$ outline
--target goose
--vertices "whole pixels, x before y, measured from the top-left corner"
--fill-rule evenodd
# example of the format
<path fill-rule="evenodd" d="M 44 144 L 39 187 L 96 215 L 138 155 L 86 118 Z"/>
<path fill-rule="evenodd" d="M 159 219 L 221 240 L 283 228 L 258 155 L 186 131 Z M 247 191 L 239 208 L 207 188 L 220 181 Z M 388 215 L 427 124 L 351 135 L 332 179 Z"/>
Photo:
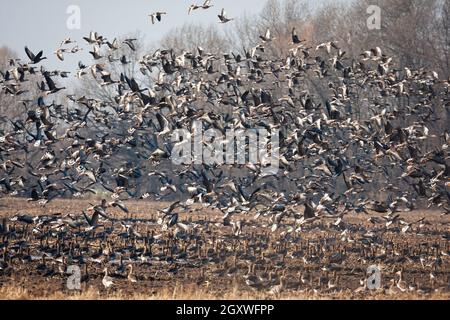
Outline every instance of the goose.
<path fill-rule="evenodd" d="M 339 283 L 339 276 L 336 276 L 334 272 L 335 280 L 331 279 L 333 278 L 329 278 L 327 285 L 327 287 L 329 290 L 336 289 L 338 287 Z"/>
<path fill-rule="evenodd" d="M 418 288 L 416 283 L 416 279 L 413 277 L 411 282 L 408 286 L 408 290 L 411 292 L 417 291 Z"/>
<path fill-rule="evenodd" d="M 368 280 L 364 278 L 360 280 L 360 287 L 359 287 L 353 291 L 355 292 L 353 293 L 359 293 L 364 292 L 368 290 L 367 286 L 367 282 Z"/>
<path fill-rule="evenodd" d="M 277 39 L 272 37 L 271 38 L 271 33 L 269 28 L 267 28 L 265 34 L 259 36 L 262 41 L 265 42 L 269 42 L 275 39 Z"/>
<path fill-rule="evenodd" d="M 83 48 L 81 48 L 77 45 L 68 50 L 68 52 L 72 53 L 73 54 L 77 53 L 78 52 L 83 51 Z"/>
<path fill-rule="evenodd" d="M 32 224 L 36 223 L 39 219 L 39 217 L 37 216 L 33 217 L 27 214 L 17 214 L 11 218 L 10 217 L 10 221 L 17 221 L 22 222 L 28 224 Z"/>
<path fill-rule="evenodd" d="M 269 288 L 276 283 L 266 279 L 270 268 L 286 267 L 288 258 L 325 272 L 348 262 L 346 251 L 361 253 L 356 260 L 363 263 L 378 259 L 392 265 L 406 263 L 436 273 L 448 259 L 448 247 L 410 247 L 396 238 L 403 233 L 410 239 L 419 234 L 424 242 L 448 240 L 450 234 L 433 229 L 435 222 L 405 222 L 398 213 L 413 208 L 413 204 L 423 199 L 441 211 L 448 212 L 448 133 L 439 136 L 434 102 L 447 102 L 448 82 L 438 82 L 432 71 L 396 68 L 393 61 L 376 46 L 351 62 L 334 41 L 319 44 L 316 49 L 303 47 L 296 29 L 291 28 L 292 49 L 275 59 L 264 44 L 274 39 L 269 31 L 253 40 L 261 42 L 244 53 L 212 54 L 210 48 L 197 47 L 194 53 L 183 51 L 178 55 L 173 48 L 159 49 L 142 57 L 136 56 L 139 43 L 135 38 L 110 42 L 93 31 L 85 39 L 92 49 L 89 64 L 78 63 L 77 78 L 91 74 L 102 90 L 90 92 L 83 97 L 67 92 L 60 95 L 64 108 L 59 103 L 45 104 L 43 97 L 63 90 L 55 85 L 55 77 L 66 77 L 67 73 L 57 70 L 51 71 L 31 66 L 43 59 L 41 53 L 22 62 L 14 59 L 1 74 L 1 91 L 7 95 L 26 95 L 25 82 L 36 77 L 42 96 L 37 102 L 26 98 L 13 99 L 19 117 L 0 116 L 0 193 L 5 197 L 31 194 L 30 200 L 43 204 L 58 196 L 82 196 L 100 184 L 113 199 L 73 215 L 54 219 L 44 216 L 13 217 L 8 228 L 0 226 L 4 261 L 20 256 L 17 263 L 33 260 L 25 251 L 38 248 L 55 261 L 65 261 L 59 255 L 66 254 L 76 262 L 107 263 L 116 256 L 129 257 L 129 261 L 160 262 L 163 270 L 168 263 L 203 265 L 217 277 L 226 271 L 218 265 L 234 254 L 234 266 L 227 271 L 230 275 L 239 274 L 239 261 L 248 261 L 267 271 L 256 280 L 255 267 L 250 267 L 246 284 L 253 288 Z M 268 163 L 260 159 L 255 163 L 235 163 L 228 165 L 187 164 L 163 169 L 173 159 L 175 147 L 186 146 L 187 141 L 172 143 L 169 132 L 181 128 L 208 130 L 249 129 L 256 127 L 279 131 L 279 146 L 270 145 L 270 151 L 278 151 L 279 175 L 264 169 Z M 168 201 L 168 207 L 158 211 L 158 219 L 130 219 L 127 199 L 135 197 Z M 385 217 L 374 216 L 358 225 L 343 219 L 350 212 L 367 212 L 370 206 Z M 322 81 L 327 89 L 318 96 L 303 82 L 305 76 Z M 155 75 L 156 79 L 145 86 L 142 77 L 127 74 L 135 61 L 143 75 Z M 355 94 L 374 90 L 354 117 Z M 334 277 L 313 288 L 318 292 L 336 290 L 338 277 Z M 110 217 L 106 212 L 111 206 L 128 213 L 126 218 Z M 394 274 L 393 289 L 397 292 L 405 288 L 401 274 Z M 203 209 L 222 211 L 224 216 L 197 217 Z M 208 0 L 201 5 L 192 5 L 188 13 L 213 6 Z M 66 41 L 56 52 L 64 58 L 69 52 Z M 376 185 L 375 199 L 388 195 L 385 201 L 367 200 Z M 314 241 L 307 240 L 309 229 L 320 234 Z M 221 24 L 230 21 L 223 9 L 219 16 Z M 214 146 L 210 140 L 200 139 L 202 147 Z M 101 229 L 99 223 L 100 215 L 108 220 Z M 255 211 L 254 222 L 243 215 Z M 157 235 L 145 235 L 146 230 L 157 231 Z M 156 180 L 156 186 L 146 187 L 150 180 Z M 133 164 L 121 165 L 126 157 Z M 108 98 L 99 96 L 104 91 L 108 91 Z M 162 19 L 154 15 L 152 24 Z"/>
<path fill-rule="evenodd" d="M 316 48 L 316 52 L 317 51 L 321 49 L 325 49 L 328 54 L 332 53 L 331 52 L 331 48 L 333 48 L 337 50 L 339 50 L 339 47 L 338 47 L 336 42 L 332 41 L 328 42 L 327 42 L 319 44 Z"/>
<path fill-rule="evenodd" d="M 25 51 L 27 55 L 30 60 L 31 64 L 37 64 L 43 60 L 48 58 L 46 57 L 42 57 L 43 53 L 43 51 L 41 51 L 37 54 L 36 55 L 25 46 Z"/>
<path fill-rule="evenodd" d="M 214 5 L 211 4 L 211 0 L 205 0 L 202 6 L 200 7 L 205 10 L 210 8 L 214 6 Z"/>
<path fill-rule="evenodd" d="M 167 13 L 165 12 L 156 12 L 154 13 L 153 13 L 149 15 L 151 19 L 152 24 L 156 23 L 155 22 L 155 19 L 160 22 L 163 14 L 164 15 Z"/>
<path fill-rule="evenodd" d="M 269 292 L 269 294 L 273 295 L 278 297 L 285 289 L 285 275 L 283 275 L 280 277 L 279 284 L 272 287 L 271 288 Z"/>
<path fill-rule="evenodd" d="M 128 38 L 124 40 L 123 39 L 123 43 L 127 45 L 132 51 L 136 51 L 136 47 L 134 43 L 137 39 L 133 38 Z M 114 44 L 113 45 L 114 47 Z"/>
<path fill-rule="evenodd" d="M 200 8 L 201 8 L 201 6 L 194 4 L 193 4 L 189 6 L 188 11 L 188 15 L 190 15 L 192 11 L 196 10 Z"/>
<path fill-rule="evenodd" d="M 132 283 L 137 283 L 137 278 L 132 274 L 133 272 L 133 268 L 132 264 L 128 264 L 127 266 L 127 270 L 128 268 L 129 270 L 127 277 L 128 281 Z"/>
<path fill-rule="evenodd" d="M 235 222 L 231 222 L 232 228 L 232 232 L 235 236 L 239 236 L 241 234 L 242 230 L 242 222 L 243 221 L 239 220 Z"/>
<path fill-rule="evenodd" d="M 171 132 L 171 131 L 168 119 L 163 115 L 157 112 L 156 117 L 161 129 L 161 131 L 157 133 L 158 136 L 167 134 L 167 133 Z"/>
<path fill-rule="evenodd" d="M 298 35 L 295 27 L 293 27 L 292 30 L 291 35 L 292 39 L 292 43 L 295 44 L 300 44 L 302 42 L 299 37 Z"/>
<path fill-rule="evenodd" d="M 88 43 L 92 45 L 94 44 L 99 45 L 103 44 L 104 41 L 103 36 L 98 35 L 97 32 L 91 31 L 88 37 L 83 37 L 84 40 L 88 42 Z"/>
<path fill-rule="evenodd" d="M 142 238 L 142 235 L 135 230 L 136 229 L 131 226 L 132 225 L 126 224 L 122 221 L 120 221 L 121 224 L 125 232 L 125 234 L 127 237 L 131 237 Z"/>
<path fill-rule="evenodd" d="M 310 274 L 309 274 L 305 272 L 302 272 L 300 278 L 300 282 L 305 285 L 310 283 L 311 282 L 311 278 Z"/>
<path fill-rule="evenodd" d="M 382 52 L 381 48 L 377 46 L 377 47 L 370 49 L 370 51 L 373 57 L 381 58 L 382 56 Z"/>
<path fill-rule="evenodd" d="M 94 228 L 98 226 L 98 218 L 99 214 L 94 212 L 91 218 L 89 218 L 89 217 L 85 211 L 82 211 L 82 213 L 86 221 L 90 227 Z"/>
<path fill-rule="evenodd" d="M 59 48 L 54 52 L 54 53 L 60 61 L 64 61 L 64 58 L 63 53 L 68 52 L 68 50 L 67 49 Z"/>
<path fill-rule="evenodd" d="M 93 211 L 91 218 L 89 218 L 86 212 L 82 210 L 82 213 L 86 221 L 89 225 L 91 227 L 96 227 L 98 226 L 98 222 L 99 216 L 101 216 L 106 219 L 110 219 L 110 218 L 106 213 L 105 209 L 107 208 L 107 204 L 105 199 L 102 199 L 102 204 L 100 205 L 94 206 L 88 209 L 88 211 Z"/>
<path fill-rule="evenodd" d="M 432 287 L 433 289 L 436 283 L 436 278 L 435 274 L 432 273 L 434 272 L 430 272 L 429 277 L 431 289 Z"/>
<path fill-rule="evenodd" d="M 108 289 L 113 286 L 115 285 L 113 281 L 113 278 L 108 275 L 108 269 L 106 266 L 103 271 L 104 273 L 104 277 L 102 279 L 102 283 L 105 288 Z"/>
<path fill-rule="evenodd" d="M 46 94 L 50 94 L 55 93 L 62 90 L 67 89 L 64 87 L 56 87 L 56 86 L 53 80 L 51 79 L 50 74 L 49 72 L 44 72 L 44 75 L 43 73 L 46 82 L 49 89 L 50 90 L 46 91 Z"/>
<path fill-rule="evenodd" d="M 119 200 L 114 200 L 116 201 L 109 202 L 107 206 L 117 207 L 118 208 L 122 210 L 123 212 L 128 213 L 129 213 L 129 209 L 126 206 L 123 201 Z"/>
<path fill-rule="evenodd" d="M 114 83 L 119 83 L 119 81 L 112 80 L 111 75 L 111 73 L 105 71 L 101 71 L 101 78 L 103 81 L 100 85 L 102 86 L 116 84 Z"/>
<path fill-rule="evenodd" d="M 91 50 L 90 52 L 89 50 L 89 53 L 93 56 L 94 60 L 98 60 L 103 58 L 104 57 L 100 54 L 100 50 L 99 46 L 95 45 L 94 44 L 92 52 Z"/>
<path fill-rule="evenodd" d="M 74 40 L 73 40 L 69 37 L 66 38 L 60 43 L 59 47 L 61 47 L 68 44 L 72 44 L 78 42 Z"/>
<path fill-rule="evenodd" d="M 233 18 L 228 18 L 226 15 L 226 13 L 223 7 L 221 11 L 221 12 L 218 16 L 220 20 L 220 23 L 226 23 L 233 20 Z"/>
<path fill-rule="evenodd" d="M 8 222 L 6 218 L 2 218 L 2 224 L 0 226 L 0 234 L 4 234 L 8 233 L 9 229 Z"/>
<path fill-rule="evenodd" d="M 316 216 L 316 210 L 311 203 L 307 201 L 307 202 L 304 203 L 304 207 L 305 207 L 303 215 L 304 219 L 308 219 L 315 218 Z"/>
<path fill-rule="evenodd" d="M 396 283 L 396 287 L 402 292 L 405 292 L 409 289 L 408 288 L 406 281 L 403 280 L 403 269 L 402 269 L 395 273 L 399 276 L 399 277 Z"/>
<path fill-rule="evenodd" d="M 257 288 L 260 286 L 260 282 L 258 277 L 254 274 L 254 267 L 255 267 L 253 263 L 249 263 L 248 266 L 248 270 L 246 274 L 243 277 L 247 285 L 253 288 Z"/>

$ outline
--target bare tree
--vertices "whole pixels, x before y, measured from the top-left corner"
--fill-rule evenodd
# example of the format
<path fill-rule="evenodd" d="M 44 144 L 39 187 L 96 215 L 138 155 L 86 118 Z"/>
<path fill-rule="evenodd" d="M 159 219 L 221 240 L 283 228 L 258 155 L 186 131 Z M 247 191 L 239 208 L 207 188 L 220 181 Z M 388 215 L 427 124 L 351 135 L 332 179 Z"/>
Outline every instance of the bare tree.
<path fill-rule="evenodd" d="M 5 92 L 5 90 L 0 90 L 0 112 L 1 116 L 9 117 L 14 118 L 18 116 L 18 112 L 17 108 L 11 108 L 10 106 L 16 105 L 17 98 L 15 96 Z M 0 78 L 0 82 L 3 81 L 3 77 L 7 75 L 5 74 L 13 70 L 14 66 L 11 62 L 18 56 L 14 52 L 7 47 L 0 47 L 0 71 L 2 72 L 2 76 Z M 5 124 L 4 121 L 0 123 Z"/>
<path fill-rule="evenodd" d="M 203 48 L 209 52 L 215 54 L 220 54 L 229 51 L 230 47 L 228 40 L 226 38 L 215 25 L 210 25 L 206 26 L 199 24 L 188 23 L 183 25 L 182 27 L 178 27 L 171 30 L 164 36 L 160 43 L 162 48 L 169 48 L 173 50 L 177 53 L 181 53 L 182 51 L 196 53 L 197 48 L 199 47 Z"/>
<path fill-rule="evenodd" d="M 111 80 L 116 81 L 120 79 L 122 74 L 130 78 L 138 78 L 142 81 L 146 81 L 150 78 L 145 77 L 145 72 L 141 72 L 139 65 L 139 60 L 144 54 L 144 43 L 143 36 L 139 33 L 132 33 L 110 41 L 116 40 L 119 46 L 116 50 L 104 49 L 101 53 L 102 58 L 97 60 L 96 64 L 103 68 L 105 72 L 109 73 Z M 117 86 L 113 85 L 106 85 L 100 77 L 94 75 L 91 71 L 89 76 L 80 78 L 81 81 L 77 81 L 78 86 L 75 90 L 75 93 L 85 95 L 95 99 L 100 99 L 108 102 L 112 104 L 117 104 L 114 98 L 117 94 Z M 133 51 L 124 41 L 128 39 L 132 39 Z"/>
<path fill-rule="evenodd" d="M 311 15 L 311 11 L 309 5 L 309 1 L 305 0 L 301 1 L 289 0 L 282 1 L 278 0 L 268 0 L 259 14 L 251 16 L 245 15 L 237 19 L 234 23 L 234 27 L 227 35 L 235 50 L 253 47 L 261 43 L 260 35 L 264 35 L 269 28 L 271 35 L 271 41 L 264 43 L 265 52 L 273 57 L 280 57 L 286 54 L 292 47 L 292 30 L 295 26 L 302 40 L 310 41 L 311 27 L 308 21 Z"/>
<path fill-rule="evenodd" d="M 450 1 L 442 0 L 438 2 L 437 8 L 435 14 L 436 18 L 434 21 L 434 32 L 432 33 L 432 37 L 430 41 L 433 41 L 431 48 L 434 54 L 433 55 L 436 64 L 445 78 L 450 78 Z"/>
<path fill-rule="evenodd" d="M 24 114 L 36 104 L 40 91 L 37 86 L 37 77 L 31 74 L 25 76 L 25 75 L 20 59 L 17 58 L 17 54 L 8 47 L 0 47 L 0 70 L 2 74 L 0 76 L 0 82 L 1 84 L 6 76 L 14 80 L 9 86 L 16 86 L 25 94 L 26 99 L 23 94 L 15 94 L 11 92 L 15 90 L 7 90 L 4 87 L 0 92 L 0 115 L 11 119 L 18 118 L 24 118 Z M 6 122 L 1 122 L 2 127 L 9 124 Z"/>

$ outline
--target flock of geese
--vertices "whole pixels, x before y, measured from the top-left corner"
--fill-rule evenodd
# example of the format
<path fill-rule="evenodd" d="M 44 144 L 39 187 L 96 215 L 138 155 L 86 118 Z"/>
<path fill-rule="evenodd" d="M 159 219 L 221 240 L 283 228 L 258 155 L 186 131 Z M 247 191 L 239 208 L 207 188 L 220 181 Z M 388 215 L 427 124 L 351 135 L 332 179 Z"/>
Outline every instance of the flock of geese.
<path fill-rule="evenodd" d="M 159 49 L 140 58 L 138 64 L 141 74 L 114 74 L 109 66 L 130 64 L 123 50 L 136 51 L 135 39 L 112 40 L 93 32 L 83 39 L 92 49 L 93 64 L 79 63 L 75 78 L 81 81 L 86 77 L 112 92 L 111 101 L 76 95 L 56 83 L 57 78 L 67 78 L 70 72 L 57 70 L 49 71 L 40 63 L 47 58 L 41 50 L 36 54 L 25 46 L 28 61 L 11 58 L 8 70 L 1 70 L 0 82 L 3 93 L 16 98 L 17 106 L 27 109 L 21 117 L 0 117 L 0 195 L 25 198 L 44 206 L 56 198 L 80 198 L 99 193 L 108 195 L 111 199 L 73 213 L 32 215 L 19 211 L 3 219 L 0 228 L 0 274 L 9 275 L 27 263 L 37 263 L 37 272 L 47 277 L 63 274 L 66 266 L 72 263 L 86 266 L 84 280 L 103 272 L 102 284 L 106 288 L 115 287 L 116 278 L 124 277 L 131 283 L 147 280 L 132 273 L 153 267 L 164 269 L 170 277 L 189 268 L 200 268 L 199 284 L 209 283 L 207 277 L 241 279 L 248 287 L 267 290 L 275 295 L 288 288 L 306 288 L 313 291 L 336 290 L 341 279 L 335 270 L 361 271 L 362 262 L 381 262 L 389 267 L 417 263 L 430 273 L 430 289 L 449 281 L 438 277 L 448 265 L 449 232 L 436 233 L 424 217 L 410 223 L 399 214 L 424 205 L 440 209 L 443 215 L 450 213 L 449 154 L 450 135 L 433 126 L 443 117 L 449 117 L 449 83 L 434 72 L 397 67 L 378 47 L 362 53 L 359 59 L 349 58 L 336 41 L 309 47 L 293 27 L 287 56 L 275 58 L 266 53 L 265 46 L 275 38 L 267 29 L 255 47 L 221 55 L 213 54 L 199 47 L 193 52 Z M 183 128 L 192 131 L 199 120 L 205 130 L 213 128 L 220 131 L 258 128 L 279 129 L 279 172 L 266 175 L 262 164 L 170 165 L 174 143 L 170 137 L 174 129 Z M 130 218 L 127 199 L 171 201 L 170 205 L 148 218 Z M 415 248 L 396 237 L 410 237 L 413 232 L 436 237 L 433 245 Z M 368 217 L 369 227 L 353 225 L 345 221 L 348 213 L 367 214 L 372 211 L 383 214 Z M 67 53 L 75 54 L 82 49 L 68 37 L 54 53 L 61 61 Z M 399 267 L 389 290 L 405 291 L 403 272 Z M 220 220 L 191 217 L 203 209 L 222 213 Z M 200 5 L 191 5 L 188 12 L 213 7 L 209 0 Z M 25 85 L 36 80 L 39 93 L 37 97 Z M 152 23 L 159 22 L 166 11 L 150 14 Z M 326 233 L 308 240 L 308 230 L 321 230 Z M 218 17 L 222 23 L 231 21 L 223 8 Z M 322 266 L 316 279 L 304 270 L 317 270 L 313 266 Z M 143 85 L 142 77 L 150 80 L 151 85 Z M 204 147 L 214 142 L 203 140 Z M 113 274 L 107 270 L 116 266 Z M 355 259 L 360 267 L 351 264 Z"/>

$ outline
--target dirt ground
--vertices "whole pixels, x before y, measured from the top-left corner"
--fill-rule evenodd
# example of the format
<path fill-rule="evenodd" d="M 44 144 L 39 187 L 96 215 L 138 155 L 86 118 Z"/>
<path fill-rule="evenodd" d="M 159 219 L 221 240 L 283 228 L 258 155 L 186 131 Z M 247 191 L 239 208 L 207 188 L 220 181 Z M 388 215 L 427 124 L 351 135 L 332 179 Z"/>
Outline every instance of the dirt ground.
<path fill-rule="evenodd" d="M 232 221 L 243 221 L 242 234 L 234 235 L 232 226 L 222 226 L 221 213 L 198 205 L 193 213 L 180 213 L 179 221 L 189 229 L 174 226 L 165 230 L 158 222 L 159 212 L 167 203 L 139 201 L 128 201 L 129 215 L 116 208 L 108 208 L 108 212 L 115 222 L 105 221 L 104 228 L 99 228 L 88 234 L 83 227 L 65 230 L 17 222 L 9 222 L 13 235 L 0 235 L 0 299 L 450 299 L 450 216 L 441 216 L 439 211 L 401 212 L 401 219 L 409 224 L 425 217 L 424 221 L 413 223 L 405 233 L 401 230 L 406 224 L 395 222 L 387 228 L 381 214 L 348 214 L 338 226 L 334 224 L 336 219 L 324 219 L 302 226 L 301 231 L 293 219 L 285 219 L 276 230 L 272 231 L 270 217 L 261 216 L 255 219 L 254 212 L 232 216 Z M 0 217 L 11 217 L 17 214 L 41 215 L 68 214 L 77 217 L 92 204 L 98 204 L 97 200 L 55 200 L 43 207 L 23 199 L 1 198 L 0 203 Z M 66 272 L 69 265 L 78 266 L 81 273 L 81 289 L 71 291 L 67 285 L 71 275 Z M 380 271 L 380 285 L 372 289 L 367 288 L 367 268 L 373 265 Z M 142 237 L 125 236 L 121 221 L 132 226 Z M 106 290 L 102 284 L 105 266 L 113 279 L 114 285 Z M 125 267 L 131 263 L 137 282 L 130 282 Z M 381 221 L 373 224 L 367 220 L 375 216 Z M 95 255 L 108 246 L 113 250 Z"/>

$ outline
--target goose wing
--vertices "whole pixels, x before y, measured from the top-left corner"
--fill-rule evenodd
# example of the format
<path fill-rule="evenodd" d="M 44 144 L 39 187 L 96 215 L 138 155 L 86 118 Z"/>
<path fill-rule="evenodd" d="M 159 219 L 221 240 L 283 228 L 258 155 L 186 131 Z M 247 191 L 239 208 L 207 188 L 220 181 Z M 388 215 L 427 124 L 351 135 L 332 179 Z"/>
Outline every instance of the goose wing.
<path fill-rule="evenodd" d="M 25 47 L 25 51 L 30 60 L 34 61 L 36 57 L 29 49 L 26 45 Z"/>

